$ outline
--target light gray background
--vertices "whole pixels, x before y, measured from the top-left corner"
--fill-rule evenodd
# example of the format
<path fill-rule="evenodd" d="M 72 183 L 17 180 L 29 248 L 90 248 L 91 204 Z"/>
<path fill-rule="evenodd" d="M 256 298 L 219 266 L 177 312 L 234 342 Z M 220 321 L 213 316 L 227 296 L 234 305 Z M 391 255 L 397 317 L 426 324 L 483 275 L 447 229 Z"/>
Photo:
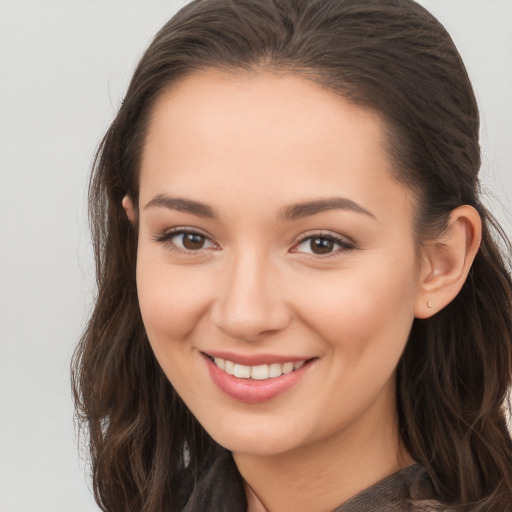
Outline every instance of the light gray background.
<path fill-rule="evenodd" d="M 93 265 L 87 225 L 85 200 L 88 172 L 96 145 L 119 104 L 136 61 L 154 33 L 184 1 L 68 0 L 0 0 L 0 512 L 85 512 L 97 510 L 87 488 L 84 465 L 77 455 L 69 383 L 69 360 L 86 319 L 94 289 Z M 512 177 L 512 0 L 426 0 L 422 1 L 448 28 L 466 61 L 482 109 L 483 183 L 493 197 L 493 208 L 511 234 Z"/>

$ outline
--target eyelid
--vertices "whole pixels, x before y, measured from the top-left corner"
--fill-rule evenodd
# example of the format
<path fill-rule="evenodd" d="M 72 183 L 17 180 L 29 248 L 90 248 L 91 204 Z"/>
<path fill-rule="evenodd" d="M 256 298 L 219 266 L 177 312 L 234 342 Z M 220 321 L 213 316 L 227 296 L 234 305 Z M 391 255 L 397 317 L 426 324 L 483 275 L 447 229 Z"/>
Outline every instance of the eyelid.
<path fill-rule="evenodd" d="M 190 256 L 202 254 L 207 250 L 220 250 L 219 244 L 214 241 L 213 237 L 201 229 L 189 226 L 177 226 L 172 228 L 167 229 L 153 237 L 155 241 L 164 245 L 170 250 L 178 253 L 185 254 Z M 335 256 L 355 248 L 355 243 L 348 238 L 339 234 L 328 231 L 311 231 L 302 234 L 294 242 L 290 252 L 308 255 L 311 259 L 325 259 L 329 257 Z M 324 254 L 315 254 L 297 250 L 298 246 L 314 238 L 323 238 L 332 240 L 339 247 L 331 252 Z M 181 234 L 189 234 L 192 233 L 203 237 L 213 246 L 191 250 L 183 249 L 171 241 L 172 238 Z"/>
<path fill-rule="evenodd" d="M 202 253 L 206 250 L 218 250 L 219 246 L 210 235 L 201 229 L 189 226 L 179 226 L 164 230 L 152 238 L 157 242 L 167 246 L 169 250 L 183 254 L 191 255 L 195 255 Z M 182 249 L 171 241 L 172 238 L 181 234 L 195 234 L 203 237 L 211 243 L 214 247 L 203 248 L 196 250 L 190 250 Z"/>
<path fill-rule="evenodd" d="M 312 231 L 314 232 L 303 233 L 294 243 L 290 252 L 295 253 L 305 254 L 309 257 L 316 259 L 323 259 L 338 255 L 347 251 L 355 249 L 355 243 L 347 237 L 332 232 L 324 231 Z M 304 252 L 296 250 L 297 247 L 306 242 L 315 238 L 323 238 L 330 239 L 340 247 L 325 255 Z"/>

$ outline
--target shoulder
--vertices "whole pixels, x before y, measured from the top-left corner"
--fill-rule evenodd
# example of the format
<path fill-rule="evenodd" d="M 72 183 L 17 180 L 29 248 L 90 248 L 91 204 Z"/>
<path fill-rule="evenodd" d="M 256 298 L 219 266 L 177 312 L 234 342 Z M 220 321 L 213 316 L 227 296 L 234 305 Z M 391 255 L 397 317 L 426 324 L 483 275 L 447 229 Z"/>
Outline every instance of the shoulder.
<path fill-rule="evenodd" d="M 439 501 L 436 493 L 433 488 L 425 468 L 420 464 L 414 464 L 395 473 L 361 492 L 337 508 L 332 512 L 364 512 L 370 510 L 374 512 L 454 512 L 454 510 Z"/>

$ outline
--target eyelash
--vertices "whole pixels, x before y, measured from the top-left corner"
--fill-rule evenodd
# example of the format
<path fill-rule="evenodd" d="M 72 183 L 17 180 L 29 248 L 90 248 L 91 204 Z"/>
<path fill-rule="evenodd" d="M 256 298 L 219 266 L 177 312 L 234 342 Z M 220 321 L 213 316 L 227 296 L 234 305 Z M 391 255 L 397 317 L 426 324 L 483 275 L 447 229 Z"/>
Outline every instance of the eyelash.
<path fill-rule="evenodd" d="M 176 243 L 172 242 L 172 239 L 180 235 L 194 235 L 202 237 L 205 241 L 209 241 L 211 244 L 215 245 L 209 236 L 197 230 L 180 227 L 165 231 L 165 232 L 155 237 L 155 241 L 162 244 L 166 246 L 170 251 L 188 255 L 194 255 L 199 253 L 203 248 L 196 250 L 189 249 L 189 250 L 178 247 Z"/>
<path fill-rule="evenodd" d="M 355 248 L 354 244 L 346 239 L 332 234 L 333 233 L 326 233 L 318 232 L 310 235 L 304 236 L 297 241 L 292 250 L 292 252 L 300 252 L 307 255 L 310 259 L 324 259 L 335 256 Z M 297 251 L 296 248 L 309 241 L 311 243 L 314 239 L 327 240 L 338 246 L 338 248 L 331 251 L 331 252 L 324 254 L 306 253 L 302 251 Z"/>
<path fill-rule="evenodd" d="M 325 259 L 353 249 L 355 245 L 343 238 L 334 235 L 330 233 L 325 233 L 320 232 L 304 236 L 297 241 L 290 252 L 306 254 L 312 259 Z M 194 235 L 202 237 L 205 242 L 208 242 L 215 247 L 217 247 L 208 235 L 197 230 L 180 227 L 165 232 L 155 237 L 155 241 L 164 245 L 171 251 L 188 255 L 196 255 L 206 248 L 202 247 L 196 250 L 180 248 L 171 240 L 180 235 Z M 307 242 L 315 240 L 328 240 L 339 247 L 325 254 L 308 253 L 296 250 L 296 248 Z"/>

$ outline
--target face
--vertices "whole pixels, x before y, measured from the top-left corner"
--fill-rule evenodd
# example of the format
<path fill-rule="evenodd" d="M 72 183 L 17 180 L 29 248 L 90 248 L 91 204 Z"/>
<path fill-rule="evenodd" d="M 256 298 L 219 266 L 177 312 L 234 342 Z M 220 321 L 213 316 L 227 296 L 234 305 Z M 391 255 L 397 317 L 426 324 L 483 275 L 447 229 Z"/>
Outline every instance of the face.
<path fill-rule="evenodd" d="M 312 82 L 296 77 L 260 72 L 232 75 L 212 71 L 195 74 L 163 94 L 155 106 L 142 158 L 140 180 L 137 282 L 142 316 L 152 348 L 166 375 L 197 419 L 217 442 L 236 453 L 278 454 L 347 434 L 350 430 L 368 431 L 395 417 L 395 368 L 405 346 L 414 316 L 418 269 L 412 223 L 412 200 L 407 190 L 393 178 L 391 161 L 384 147 L 383 128 L 377 115 L 352 105 Z"/>

